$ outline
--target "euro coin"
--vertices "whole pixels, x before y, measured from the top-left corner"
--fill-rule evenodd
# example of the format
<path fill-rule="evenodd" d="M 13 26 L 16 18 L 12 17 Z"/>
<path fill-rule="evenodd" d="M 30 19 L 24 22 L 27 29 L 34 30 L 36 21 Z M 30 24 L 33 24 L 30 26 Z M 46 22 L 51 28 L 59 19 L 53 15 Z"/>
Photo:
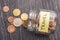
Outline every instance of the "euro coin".
<path fill-rule="evenodd" d="M 18 9 L 14 9 L 13 12 L 14 17 L 15 16 L 19 16 L 21 13 L 22 12 Z"/>
<path fill-rule="evenodd" d="M 7 29 L 9 33 L 13 33 L 16 29 L 15 26 L 11 25 L 9 25 Z"/>
<path fill-rule="evenodd" d="M 9 6 L 4 6 L 3 8 L 3 12 L 8 12 L 9 10 Z"/>
<path fill-rule="evenodd" d="M 21 15 L 21 19 L 24 20 L 28 20 L 28 14 L 26 13 L 22 13 Z"/>
<path fill-rule="evenodd" d="M 13 16 L 9 16 L 8 18 L 8 22 L 13 23 L 14 19 L 14 17 Z"/>
<path fill-rule="evenodd" d="M 15 18 L 13 23 L 14 25 L 14 26 L 18 27 L 22 25 L 23 23 L 21 19 L 19 18 Z"/>

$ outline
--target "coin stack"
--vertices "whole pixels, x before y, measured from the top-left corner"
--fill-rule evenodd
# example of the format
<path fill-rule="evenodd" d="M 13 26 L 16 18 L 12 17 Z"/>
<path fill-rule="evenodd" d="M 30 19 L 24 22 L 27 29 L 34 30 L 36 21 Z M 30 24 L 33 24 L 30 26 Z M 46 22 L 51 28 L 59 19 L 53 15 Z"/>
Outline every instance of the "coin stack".
<path fill-rule="evenodd" d="M 27 28 L 28 22 L 28 14 L 26 13 L 22 13 L 21 16 L 21 18 L 23 22 L 23 26 L 26 28 Z"/>

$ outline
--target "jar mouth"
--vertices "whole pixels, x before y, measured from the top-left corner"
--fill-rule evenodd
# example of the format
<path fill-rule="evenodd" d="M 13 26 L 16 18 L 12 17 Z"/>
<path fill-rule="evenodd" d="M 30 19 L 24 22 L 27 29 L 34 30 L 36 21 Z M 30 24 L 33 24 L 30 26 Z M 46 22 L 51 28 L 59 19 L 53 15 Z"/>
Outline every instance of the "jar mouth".
<path fill-rule="evenodd" d="M 31 20 L 36 20 L 37 16 L 37 14 L 36 10 L 32 10 L 34 11 L 30 10 L 29 16 L 28 19 Z"/>

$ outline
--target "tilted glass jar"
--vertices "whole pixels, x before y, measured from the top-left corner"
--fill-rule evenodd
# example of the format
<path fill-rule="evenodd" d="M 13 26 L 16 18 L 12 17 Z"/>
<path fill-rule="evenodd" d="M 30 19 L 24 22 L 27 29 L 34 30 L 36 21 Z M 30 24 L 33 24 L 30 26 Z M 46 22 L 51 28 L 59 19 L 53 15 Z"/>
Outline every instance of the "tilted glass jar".
<path fill-rule="evenodd" d="M 30 10 L 29 14 L 28 15 L 28 21 L 26 20 L 23 25 L 24 27 L 25 25 L 25 29 L 26 27 L 29 31 L 33 31 L 37 33 L 41 33 L 44 34 L 53 32 L 56 28 L 57 20 L 57 16 L 56 12 L 48 10 L 43 10 L 45 9 L 39 11 L 41 12 L 37 13 L 38 12 L 34 10 Z"/>

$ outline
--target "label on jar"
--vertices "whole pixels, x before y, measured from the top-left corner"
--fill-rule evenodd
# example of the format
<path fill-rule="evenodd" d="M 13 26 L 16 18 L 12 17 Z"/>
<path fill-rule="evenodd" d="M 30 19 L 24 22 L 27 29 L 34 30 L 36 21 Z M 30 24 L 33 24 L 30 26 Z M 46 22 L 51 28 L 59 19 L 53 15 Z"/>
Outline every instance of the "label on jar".
<path fill-rule="evenodd" d="M 48 32 L 49 23 L 50 13 L 51 12 L 40 11 L 39 16 L 40 14 L 39 22 L 39 26 L 38 31 L 43 32 Z"/>

